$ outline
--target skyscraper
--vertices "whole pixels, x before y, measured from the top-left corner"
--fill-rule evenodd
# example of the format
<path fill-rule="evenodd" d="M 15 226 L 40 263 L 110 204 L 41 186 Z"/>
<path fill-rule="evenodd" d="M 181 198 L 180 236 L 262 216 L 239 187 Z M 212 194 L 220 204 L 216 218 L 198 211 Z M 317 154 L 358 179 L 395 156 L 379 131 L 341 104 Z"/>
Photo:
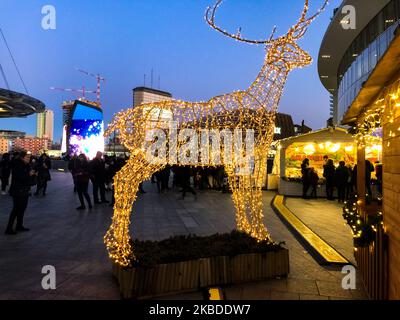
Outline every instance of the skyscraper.
<path fill-rule="evenodd" d="M 53 141 L 54 131 L 54 113 L 51 109 L 47 109 L 42 113 L 38 113 L 37 116 L 37 131 L 36 136 L 39 138 L 46 138 L 50 140 L 51 141 Z"/>

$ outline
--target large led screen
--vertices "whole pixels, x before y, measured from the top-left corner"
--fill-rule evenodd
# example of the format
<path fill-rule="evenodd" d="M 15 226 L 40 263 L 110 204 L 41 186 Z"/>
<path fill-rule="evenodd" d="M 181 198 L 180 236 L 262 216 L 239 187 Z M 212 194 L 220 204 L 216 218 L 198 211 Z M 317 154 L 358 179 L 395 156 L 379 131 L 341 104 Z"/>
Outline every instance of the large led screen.
<path fill-rule="evenodd" d="M 74 109 L 71 120 L 69 143 L 69 154 L 74 155 L 85 154 L 89 159 L 93 159 L 98 151 L 104 152 L 104 129 L 103 114 L 100 109 L 78 103 Z"/>

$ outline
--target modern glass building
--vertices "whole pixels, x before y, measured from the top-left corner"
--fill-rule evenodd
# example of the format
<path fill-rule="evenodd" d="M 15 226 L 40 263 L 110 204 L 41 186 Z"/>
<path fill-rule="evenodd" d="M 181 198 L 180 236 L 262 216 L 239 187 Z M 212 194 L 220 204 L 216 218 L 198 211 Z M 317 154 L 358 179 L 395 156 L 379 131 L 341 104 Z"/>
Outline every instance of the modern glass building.
<path fill-rule="evenodd" d="M 336 11 L 327 30 L 320 48 L 318 63 L 319 76 L 323 85 L 333 95 L 333 123 L 337 125 L 341 124 L 344 115 L 360 91 L 364 83 L 368 78 L 394 38 L 394 32 L 400 21 L 400 0 L 345 0 Z M 355 29 L 350 28 L 349 22 L 355 23 Z M 353 14 L 350 10 L 354 8 Z"/>

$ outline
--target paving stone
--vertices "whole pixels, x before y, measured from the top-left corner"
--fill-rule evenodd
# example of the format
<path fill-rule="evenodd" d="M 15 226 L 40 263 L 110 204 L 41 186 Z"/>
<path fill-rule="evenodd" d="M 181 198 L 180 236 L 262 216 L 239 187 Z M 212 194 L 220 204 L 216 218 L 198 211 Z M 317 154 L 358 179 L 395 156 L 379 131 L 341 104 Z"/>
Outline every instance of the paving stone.
<path fill-rule="evenodd" d="M 118 285 L 111 276 L 111 263 L 103 243 L 103 237 L 111 222 L 112 208 L 106 205 L 100 205 L 89 211 L 78 212 L 74 209 L 80 204 L 73 191 L 71 175 L 62 173 L 54 172 L 48 188 L 48 194 L 46 198 L 31 197 L 24 222 L 32 231 L 9 238 L 0 231 L 0 273 L 0 299 L 119 299 Z M 159 195 L 154 184 L 146 182 L 144 186 L 147 193 L 139 196 L 133 207 L 131 230 L 132 237 L 144 240 L 162 240 L 173 235 L 184 235 L 190 233 L 201 235 L 229 232 L 235 228 L 235 210 L 230 194 L 210 191 L 199 192 L 197 202 L 190 195 L 183 201 L 178 201 L 180 194 L 175 190 Z M 318 294 L 324 297 L 358 299 L 365 296 L 361 286 L 360 291 L 343 293 L 339 286 L 343 275 L 339 270 L 320 266 L 308 253 L 272 210 L 270 205 L 274 192 L 263 192 L 263 202 L 265 216 L 264 220 L 273 239 L 278 242 L 285 241 L 290 251 L 290 262 L 291 272 L 287 279 L 271 280 L 225 288 L 227 299 L 284 299 L 316 298 Z M 295 208 L 302 208 L 301 214 L 316 228 L 320 228 L 340 250 L 347 250 L 352 237 L 342 223 L 340 206 L 320 200 L 309 202 L 299 199 L 289 199 L 288 203 Z M 44 292 L 40 285 L 42 277 L 41 268 L 46 264 L 55 266 L 57 271 L 57 292 Z M 10 197 L 3 195 L 0 199 L 0 226 L 6 226 L 12 202 Z M 202 299 L 202 292 L 180 295 L 178 299 Z M 316 282 L 318 292 L 311 284 Z M 107 197 L 111 199 L 111 194 L 107 192 Z"/>
<path fill-rule="evenodd" d="M 271 300 L 298 300 L 300 299 L 300 295 L 297 293 L 286 292 L 276 291 L 272 291 L 271 294 Z"/>
<path fill-rule="evenodd" d="M 341 282 L 333 282 L 321 281 L 317 281 L 318 290 L 320 295 L 325 296 L 340 298 L 350 298 L 351 300 L 352 296 L 350 290 L 346 290 L 341 287 Z"/>
<path fill-rule="evenodd" d="M 270 300 L 271 296 L 271 292 L 269 288 L 267 283 L 256 283 L 252 284 L 247 284 L 243 286 L 242 299 L 245 300 Z"/>
<path fill-rule="evenodd" d="M 319 294 L 317 286 L 315 281 L 311 280 L 288 279 L 287 282 L 287 290 L 288 292 L 292 292 L 306 294 L 318 295 Z"/>
<path fill-rule="evenodd" d="M 300 300 L 329 300 L 329 297 L 317 295 L 309 294 L 300 294 Z"/>

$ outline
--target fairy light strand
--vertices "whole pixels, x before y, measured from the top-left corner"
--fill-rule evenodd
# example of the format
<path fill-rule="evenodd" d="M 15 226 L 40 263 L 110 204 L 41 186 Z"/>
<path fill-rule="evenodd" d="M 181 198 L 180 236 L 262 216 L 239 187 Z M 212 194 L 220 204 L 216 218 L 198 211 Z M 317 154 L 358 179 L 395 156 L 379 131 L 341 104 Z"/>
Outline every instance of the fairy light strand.
<path fill-rule="evenodd" d="M 165 129 L 167 125 L 163 115 L 169 115 L 178 126 L 178 131 L 190 128 L 200 134 L 201 130 L 227 130 L 232 132 L 236 129 L 246 130 L 251 128 L 255 133 L 254 167 L 250 175 L 239 175 L 235 174 L 236 162 L 228 163 L 224 157 L 227 150 L 210 150 L 210 160 L 207 166 L 224 165 L 232 192 L 232 197 L 236 210 L 236 219 L 237 229 L 246 233 L 257 239 L 273 242 L 264 222 L 262 195 L 262 187 L 265 177 L 268 151 L 273 140 L 276 112 L 288 75 L 292 69 L 305 67 L 313 62 L 309 54 L 301 49 L 296 43 L 305 33 L 309 25 L 325 8 L 328 1 L 325 1 L 323 7 L 315 14 L 307 19 L 309 1 L 305 0 L 300 20 L 289 30 L 287 34 L 276 39 L 272 39 L 275 31 L 269 40 L 264 40 L 260 42 L 266 45 L 266 57 L 262 68 L 256 79 L 246 91 L 239 91 L 215 97 L 206 102 L 189 102 L 175 100 L 144 104 L 116 114 L 105 135 L 110 136 L 113 132 L 117 132 L 122 142 L 131 153 L 128 163 L 115 175 L 115 203 L 112 223 L 104 238 L 110 257 L 114 262 L 122 266 L 130 266 L 135 257 L 130 241 L 129 227 L 131 222 L 132 208 L 140 183 L 148 179 L 156 172 L 165 167 L 166 163 L 150 163 L 146 160 L 145 141 L 146 131 L 150 129 Z M 243 39 L 240 32 L 234 35 L 228 33 L 215 25 L 215 14 L 222 1 L 217 1 L 215 7 L 207 9 L 206 20 L 212 28 L 238 41 L 257 44 L 259 41 Z M 221 154 L 221 163 L 214 162 L 218 157 L 217 152 Z M 185 141 L 178 141 L 178 149 Z M 228 149 L 228 154 L 233 151 Z"/>

